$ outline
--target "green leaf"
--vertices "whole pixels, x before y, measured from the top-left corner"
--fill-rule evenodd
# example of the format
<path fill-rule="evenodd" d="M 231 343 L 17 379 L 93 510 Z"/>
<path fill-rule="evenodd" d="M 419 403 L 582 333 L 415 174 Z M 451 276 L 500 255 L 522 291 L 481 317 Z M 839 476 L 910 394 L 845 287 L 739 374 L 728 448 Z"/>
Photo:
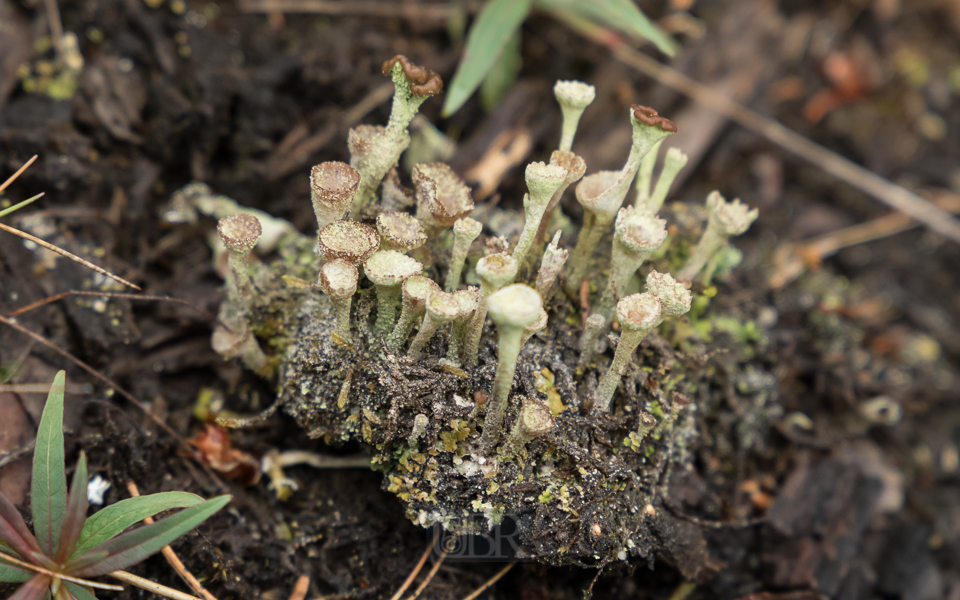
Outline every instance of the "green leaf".
<path fill-rule="evenodd" d="M 537 7 L 546 11 L 558 10 L 571 12 L 592 21 L 604 24 L 625 33 L 638 36 L 654 43 L 660 51 L 670 56 L 674 55 L 680 45 L 645 16 L 632 0 L 536 0 Z"/>
<path fill-rule="evenodd" d="M 31 493 L 32 497 L 32 513 L 34 521 L 34 530 L 41 548 L 47 555 L 52 557 L 57 548 L 67 503 L 67 485 L 65 472 L 63 432 L 62 428 L 65 379 L 65 372 L 60 370 L 57 374 L 51 387 L 38 430 L 34 455 Z"/>
<path fill-rule="evenodd" d="M 481 104 L 487 111 L 497 106 L 516 81 L 522 63 L 520 33 L 519 28 L 514 33 L 481 84 L 480 91 Z"/>
<path fill-rule="evenodd" d="M 186 508 L 204 503 L 203 498 L 194 494 L 183 492 L 167 492 L 126 499 L 111 505 L 92 515 L 86 522 L 80 535 L 78 547 L 72 556 L 76 556 L 120 534 L 129 527 L 148 517 L 151 517 L 162 511 L 174 508 Z"/>
<path fill-rule="evenodd" d="M 92 588 L 85 587 L 71 582 L 64 581 L 63 584 L 72 595 L 78 600 L 97 600 Z"/>
<path fill-rule="evenodd" d="M 200 505 L 189 508 L 155 523 L 118 536 L 94 548 L 76 559 L 78 568 L 67 568 L 71 574 L 81 577 L 92 577 L 127 568 L 142 561 L 176 539 L 194 528 L 221 509 L 231 500 L 231 496 L 226 495 L 211 499 Z M 109 556 L 92 564 L 83 566 L 85 556 L 93 556 L 103 551 L 109 552 Z"/>
<path fill-rule="evenodd" d="M 532 0 L 491 0 L 479 14 L 468 35 L 466 47 L 453 79 L 448 89 L 442 113 L 446 117 L 457 111 L 477 88 L 488 74 L 512 36 L 519 33 L 520 26 L 529 14 Z"/>
<path fill-rule="evenodd" d="M 21 583 L 27 581 L 36 574 L 35 573 L 27 571 L 5 562 L 0 557 L 0 582 L 15 583 Z"/>

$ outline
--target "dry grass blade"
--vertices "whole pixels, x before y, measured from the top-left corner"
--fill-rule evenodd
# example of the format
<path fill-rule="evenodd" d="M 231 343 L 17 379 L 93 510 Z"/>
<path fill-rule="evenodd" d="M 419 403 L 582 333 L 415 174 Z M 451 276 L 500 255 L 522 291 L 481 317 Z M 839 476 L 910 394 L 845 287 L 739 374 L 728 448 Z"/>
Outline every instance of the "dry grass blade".
<path fill-rule="evenodd" d="M 464 600 L 474 600 L 490 587 L 496 583 L 501 578 L 509 572 L 517 563 L 510 563 L 499 571 L 479 588 L 463 599 Z"/>
<path fill-rule="evenodd" d="M 913 218 L 940 234 L 960 244 L 960 220 L 954 218 L 947 212 L 912 192 L 883 178 L 848 159 L 817 144 L 777 122 L 750 110 L 720 93 L 661 63 L 633 49 L 606 29 L 581 22 L 557 11 L 557 15 L 585 37 L 609 48 L 615 58 L 732 120 L 856 188 Z"/>
<path fill-rule="evenodd" d="M 309 589 L 310 579 L 307 575 L 301 575 L 298 579 L 291 595 L 288 600 L 304 600 Z"/>
<path fill-rule="evenodd" d="M 814 238 L 799 242 L 785 243 L 776 248 L 773 255 L 775 270 L 767 282 L 772 288 L 778 289 L 797 278 L 810 268 L 815 268 L 826 258 L 847 247 L 880 239 L 906 231 L 918 226 L 918 222 L 901 213 L 891 213 L 866 222 L 830 232 Z M 933 192 L 933 201 L 937 206 L 954 214 L 960 214 L 960 197 L 947 192 Z"/>
<path fill-rule="evenodd" d="M 185 583 L 197 594 L 205 600 L 218 600 L 211 593 L 207 591 L 185 566 L 169 545 L 163 547 L 161 551 L 168 562 L 174 569 Z M 127 481 L 127 488 L 132 497 L 140 497 L 139 491 L 136 485 L 133 481 Z M 145 517 L 144 522 L 149 525 L 155 522 L 152 517 Z"/>
<path fill-rule="evenodd" d="M 122 586 L 98 583 L 83 579 L 67 576 L 50 571 L 44 568 L 18 559 L 5 552 L 0 551 L 0 555 L 4 561 L 24 568 L 28 570 L 80 585 L 92 587 L 98 589 L 117 591 L 123 591 Z"/>
<path fill-rule="evenodd" d="M 115 571 L 108 574 L 116 579 L 156 594 L 175 600 L 201 600 L 200 598 L 187 594 L 178 591 L 134 575 L 124 571 Z"/>
<path fill-rule="evenodd" d="M 64 292 L 42 299 L 20 308 L 7 315 L 7 318 L 14 318 L 27 312 L 69 296 L 80 296 L 103 297 L 117 298 L 133 300 L 158 301 L 170 302 L 187 306 L 212 321 L 217 319 L 214 315 L 182 299 L 161 296 L 128 294 L 111 292 L 79 291 L 74 290 Z"/>
<path fill-rule="evenodd" d="M 446 548 L 439 557 L 432 568 L 427 575 L 425 579 L 415 591 L 413 595 L 406 600 L 416 600 L 431 581 L 443 563 L 448 553 Z"/>
<path fill-rule="evenodd" d="M 84 259 L 62 249 L 41 239 L 4 224 L 0 223 L 0 229 L 8 232 L 33 242 L 51 251 L 66 257 L 78 263 L 118 282 L 139 291 L 140 287 L 115 275 L 104 269 Z"/>
<path fill-rule="evenodd" d="M 424 565 L 439 538 L 440 534 L 439 531 L 434 537 L 430 544 L 424 552 L 420 559 L 401 586 L 389 600 L 399 600 L 410 586 Z"/>
<path fill-rule="evenodd" d="M 38 155 L 34 155 L 12 175 L 2 184 L 0 184 L 0 192 L 2 192 L 14 181 L 28 168 L 38 159 Z"/>

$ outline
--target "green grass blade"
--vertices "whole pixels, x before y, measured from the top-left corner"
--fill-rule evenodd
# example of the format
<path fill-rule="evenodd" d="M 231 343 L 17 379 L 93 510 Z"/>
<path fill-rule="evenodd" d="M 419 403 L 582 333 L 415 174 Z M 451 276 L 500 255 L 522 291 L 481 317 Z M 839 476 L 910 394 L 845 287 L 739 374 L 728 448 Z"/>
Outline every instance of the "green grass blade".
<path fill-rule="evenodd" d="M 546 11 L 568 11 L 594 22 L 601 23 L 625 33 L 647 39 L 654 43 L 662 53 L 674 56 L 680 45 L 645 16 L 632 0 L 592 0 L 580 2 L 571 2 L 567 0 L 536 0 L 537 7 Z"/>
<path fill-rule="evenodd" d="M 529 12 L 533 0 L 492 0 L 484 8 L 470 30 L 464 52 L 452 81 L 448 89 L 442 113 L 445 117 L 457 111 L 475 91 L 487 75 L 510 40 L 511 36 L 519 33 L 519 29 Z"/>
<path fill-rule="evenodd" d="M 9 207 L 0 211 L 0 218 L 12 213 L 32 203 L 42 197 L 45 193 L 40 193 L 33 197 L 23 201 L 15 205 Z"/>
<path fill-rule="evenodd" d="M 63 584 L 74 597 L 78 600 L 97 600 L 97 599 L 91 588 L 89 588 L 70 582 L 64 582 Z"/>
<path fill-rule="evenodd" d="M 34 530 L 41 548 L 48 556 L 52 557 L 57 548 L 67 505 L 67 485 L 64 460 L 63 421 L 63 410 L 65 379 L 65 372 L 61 371 L 56 374 L 45 405 L 37 435 L 34 453 L 31 493 L 32 497 L 32 513 L 34 521 Z"/>
<path fill-rule="evenodd" d="M 522 62 L 520 32 L 518 28 L 511 37 L 480 86 L 480 94 L 481 104 L 486 110 L 490 110 L 497 106 L 516 81 Z"/>
<path fill-rule="evenodd" d="M 155 515 L 162 511 L 175 508 L 187 508 L 201 504 L 205 501 L 199 496 L 185 492 L 167 492 L 126 499 L 109 506 L 92 515 L 86 522 L 80 535 L 78 546 L 73 556 L 76 556 L 120 534 L 128 528 L 144 519 Z"/>
<path fill-rule="evenodd" d="M 92 577 L 106 574 L 115 570 L 125 569 L 143 560 L 161 549 L 182 535 L 190 531 L 225 506 L 230 500 L 232 496 L 226 495 L 211 499 L 200 505 L 189 508 L 155 523 L 118 536 L 90 550 L 87 554 L 93 554 L 103 551 L 109 552 L 109 556 L 91 565 L 75 570 L 71 570 L 71 574 L 81 577 Z M 83 555 L 76 560 L 83 561 Z"/>

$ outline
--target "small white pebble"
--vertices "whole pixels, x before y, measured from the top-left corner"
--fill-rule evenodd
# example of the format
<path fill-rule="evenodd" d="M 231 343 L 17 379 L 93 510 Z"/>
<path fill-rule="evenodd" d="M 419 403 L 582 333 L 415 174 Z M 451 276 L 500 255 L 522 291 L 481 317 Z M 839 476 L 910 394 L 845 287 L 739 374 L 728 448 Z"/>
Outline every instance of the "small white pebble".
<path fill-rule="evenodd" d="M 104 495 L 107 489 L 111 488 L 111 484 L 98 475 L 88 481 L 88 503 L 98 506 L 104 504 Z"/>

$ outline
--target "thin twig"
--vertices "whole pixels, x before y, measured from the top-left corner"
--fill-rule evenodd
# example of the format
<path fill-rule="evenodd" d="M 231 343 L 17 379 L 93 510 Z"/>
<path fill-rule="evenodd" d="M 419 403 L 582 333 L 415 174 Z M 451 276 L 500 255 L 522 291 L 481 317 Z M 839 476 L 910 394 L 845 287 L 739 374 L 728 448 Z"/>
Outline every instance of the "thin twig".
<path fill-rule="evenodd" d="M 768 282 L 772 288 L 778 289 L 802 275 L 808 268 L 817 266 L 824 259 L 847 247 L 887 237 L 916 227 L 920 224 L 903 213 L 893 212 L 869 221 L 833 231 L 804 241 L 783 243 L 775 249 L 773 256 L 775 270 Z M 960 197 L 949 193 L 940 193 L 932 199 L 937 206 L 954 214 L 960 213 Z"/>
<path fill-rule="evenodd" d="M 38 159 L 38 155 L 34 155 L 25 163 L 12 175 L 2 184 L 0 184 L 0 192 L 2 192 L 14 181 L 28 168 Z"/>
<path fill-rule="evenodd" d="M 292 592 L 288 600 L 304 600 L 309 590 L 310 582 L 309 576 L 301 575 L 298 579 Z"/>
<path fill-rule="evenodd" d="M 960 220 L 955 219 L 947 212 L 903 187 L 891 182 L 844 157 L 819 145 L 779 123 L 749 109 L 711 88 L 631 48 L 617 35 L 604 28 L 583 22 L 563 11 L 555 11 L 556 15 L 585 37 L 607 47 L 617 59 L 730 119 L 867 194 L 923 223 L 936 232 L 960 243 Z"/>
<path fill-rule="evenodd" d="M 428 586 L 444 561 L 448 553 L 449 552 L 445 549 L 441 554 L 428 574 L 425 579 L 415 591 L 413 595 L 406 600 L 416 600 L 427 586 Z"/>
<path fill-rule="evenodd" d="M 10 451 L 0 453 L 0 469 L 1 469 L 33 451 L 36 443 L 36 438 L 19 447 Z"/>
<path fill-rule="evenodd" d="M 0 222 L 0 229 L 8 232 L 33 242 L 51 251 L 66 257 L 80 264 L 116 281 L 139 291 L 140 287 L 115 275 L 104 269 L 84 259 L 58 247 L 32 235 L 4 224 Z"/>
<path fill-rule="evenodd" d="M 57 58 L 62 61 L 64 57 L 63 36 L 63 29 L 59 9 L 56 0 L 44 0 L 45 10 L 47 14 L 47 19 L 52 40 L 57 54 Z"/>
<path fill-rule="evenodd" d="M 414 568 L 400 587 L 390 599 L 391 600 L 399 600 L 412 583 L 424 565 L 433 549 L 440 536 L 440 532 L 438 531 Z"/>
<path fill-rule="evenodd" d="M 154 582 L 150 580 L 139 577 L 124 571 L 116 571 L 108 573 L 108 575 L 124 582 L 159 595 L 165 596 L 174 600 L 201 600 L 201 599 Z"/>
<path fill-rule="evenodd" d="M 210 320 L 215 320 L 216 316 L 184 300 L 165 296 L 143 295 L 109 292 L 86 291 L 70 290 L 37 301 L 26 306 L 22 307 L 7 315 L 8 318 L 13 318 L 42 306 L 72 295 L 80 296 L 105 297 L 133 300 L 141 300 L 169 302 L 183 305 L 192 309 Z"/>
<path fill-rule="evenodd" d="M 168 562 L 175 570 L 184 582 L 197 594 L 205 600 L 217 600 L 212 594 L 207 591 L 185 566 L 169 545 L 163 547 L 161 551 Z M 131 479 L 127 483 L 127 488 L 132 497 L 140 497 L 139 491 L 135 483 Z M 154 523 L 153 517 L 146 517 L 143 521 L 149 525 Z"/>
<path fill-rule="evenodd" d="M 98 583 L 84 579 L 68 576 L 50 571 L 42 567 L 18 559 L 1 550 L 0 551 L 0 556 L 4 562 L 8 562 L 32 571 L 38 573 L 80 585 L 92 587 L 98 589 L 117 591 L 123 591 L 123 587 L 115 585 Z"/>
<path fill-rule="evenodd" d="M 145 414 L 162 429 L 176 439 L 187 451 L 189 456 L 195 456 L 196 450 L 192 445 L 131 394 L 107 377 L 103 375 L 89 365 L 45 338 L 21 326 L 14 320 L 0 316 L 0 324 L 4 324 L 20 332 L 66 358 L 117 392 Z M 222 491 L 227 489 L 220 477 L 201 461 L 197 460 Z"/>
<path fill-rule="evenodd" d="M 514 567 L 518 563 L 510 563 L 498 572 L 479 588 L 463 599 L 464 600 L 474 600 L 482 594 L 486 590 L 494 584 Z"/>

